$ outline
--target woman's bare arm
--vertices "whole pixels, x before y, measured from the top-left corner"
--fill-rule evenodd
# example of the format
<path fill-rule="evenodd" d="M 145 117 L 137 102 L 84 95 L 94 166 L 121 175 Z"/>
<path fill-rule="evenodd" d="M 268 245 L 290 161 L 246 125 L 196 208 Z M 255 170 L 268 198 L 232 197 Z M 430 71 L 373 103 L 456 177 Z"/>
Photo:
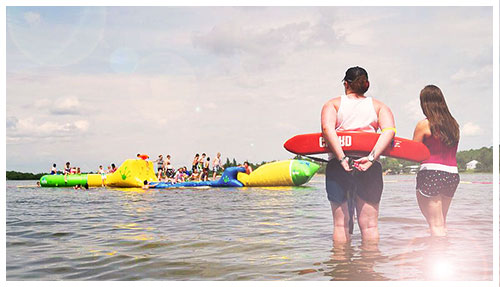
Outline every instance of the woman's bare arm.
<path fill-rule="evenodd" d="M 425 119 L 418 122 L 415 128 L 413 136 L 413 140 L 419 142 L 423 142 L 423 139 L 427 136 L 431 134 L 428 120 L 426 119 Z"/>
<path fill-rule="evenodd" d="M 375 145 L 370 153 L 374 160 L 378 159 L 382 153 L 391 143 L 395 135 L 395 128 L 394 117 L 391 110 L 385 105 L 380 102 L 377 103 L 381 105 L 378 115 L 379 127 L 381 128 L 382 132 L 377 141 Z M 369 169 L 373 163 L 366 156 L 356 160 L 356 167 L 358 170 L 365 171 Z"/>
<path fill-rule="evenodd" d="M 323 137 L 328 145 L 331 151 L 335 156 L 338 160 L 342 160 L 345 156 L 343 151 L 338 137 L 335 128 L 337 114 L 337 110 L 334 103 L 335 103 L 336 99 L 332 99 L 325 104 L 322 109 L 321 116 L 321 124 Z M 351 169 L 346 161 L 340 162 L 346 171 L 350 171 Z"/>

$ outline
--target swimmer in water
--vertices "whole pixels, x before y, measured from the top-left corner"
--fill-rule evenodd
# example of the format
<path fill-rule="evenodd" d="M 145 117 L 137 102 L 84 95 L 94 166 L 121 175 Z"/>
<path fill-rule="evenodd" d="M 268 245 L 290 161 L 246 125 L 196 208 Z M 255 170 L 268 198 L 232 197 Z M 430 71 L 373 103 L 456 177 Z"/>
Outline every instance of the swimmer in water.
<path fill-rule="evenodd" d="M 148 183 L 148 182 L 146 179 L 143 183 L 142 189 L 148 189 L 152 187 L 156 187 L 159 183 L 160 185 L 160 182 L 154 183 Z"/>

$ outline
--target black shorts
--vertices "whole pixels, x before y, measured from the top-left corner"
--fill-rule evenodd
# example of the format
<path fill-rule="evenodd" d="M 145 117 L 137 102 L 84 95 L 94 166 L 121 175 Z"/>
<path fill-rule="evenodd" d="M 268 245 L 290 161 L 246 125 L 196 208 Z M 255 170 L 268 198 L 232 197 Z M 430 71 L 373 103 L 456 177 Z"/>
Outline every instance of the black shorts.
<path fill-rule="evenodd" d="M 174 170 L 172 169 L 167 169 L 165 173 L 167 177 L 172 178 L 174 175 Z"/>
<path fill-rule="evenodd" d="M 333 159 L 328 162 L 326 170 L 326 188 L 328 200 L 340 204 L 346 202 L 348 193 L 353 192 L 363 200 L 369 203 L 376 204 L 380 202 L 383 189 L 382 167 L 380 163 L 375 161 L 371 167 L 367 171 L 363 172 L 358 170 L 351 172 L 346 172 L 337 159 Z"/>
<path fill-rule="evenodd" d="M 440 194 L 449 197 L 453 197 L 456 190 L 460 181 L 459 173 L 450 173 L 445 171 L 435 170 L 421 170 L 417 173 L 416 184 L 416 189 L 424 196 L 428 197 L 435 196 Z"/>

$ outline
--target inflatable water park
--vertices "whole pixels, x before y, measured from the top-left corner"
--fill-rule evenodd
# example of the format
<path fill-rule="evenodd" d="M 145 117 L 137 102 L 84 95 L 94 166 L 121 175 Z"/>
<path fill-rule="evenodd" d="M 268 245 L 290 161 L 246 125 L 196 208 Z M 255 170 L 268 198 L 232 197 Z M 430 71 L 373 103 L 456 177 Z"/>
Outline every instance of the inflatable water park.
<path fill-rule="evenodd" d="M 40 187 L 67 187 L 78 186 L 99 187 L 103 186 L 125 188 L 143 188 L 143 187 L 160 189 L 190 187 L 255 187 L 278 186 L 299 186 L 308 182 L 319 169 L 319 165 L 310 161 L 298 159 L 277 161 L 264 164 L 248 175 L 243 167 L 228 167 L 218 180 L 208 181 L 164 182 L 159 181 L 155 173 L 153 162 L 144 157 L 140 159 L 128 159 L 113 173 L 107 174 L 105 178 L 98 174 L 43 175 L 40 180 Z M 431 154 L 423 143 L 398 137 L 394 137 L 392 143 L 382 154 L 386 156 L 417 162 L 425 161 Z M 295 135 L 284 143 L 284 148 L 293 154 L 307 156 L 312 154 L 329 153 L 329 148 L 321 133 Z M 342 147 L 346 154 L 367 155 L 378 140 L 380 134 L 367 132 L 337 132 Z"/>
<path fill-rule="evenodd" d="M 174 183 L 168 182 L 160 182 L 157 177 L 154 170 L 153 162 L 141 159 L 128 159 L 113 173 L 106 175 L 104 180 L 100 174 L 74 174 L 66 175 L 66 181 L 64 175 L 45 175 L 40 178 L 40 186 L 45 187 L 68 187 L 77 186 L 100 187 L 104 185 L 108 187 L 131 188 L 142 188 L 144 187 L 161 189 L 170 188 L 195 187 L 248 187 L 271 186 L 299 186 L 305 184 L 315 175 L 319 168 L 318 164 L 304 160 L 286 160 L 273 162 L 262 165 L 250 174 L 246 174 L 244 167 L 229 167 L 225 169 L 222 175 L 218 180 L 212 181 L 190 181 Z"/>

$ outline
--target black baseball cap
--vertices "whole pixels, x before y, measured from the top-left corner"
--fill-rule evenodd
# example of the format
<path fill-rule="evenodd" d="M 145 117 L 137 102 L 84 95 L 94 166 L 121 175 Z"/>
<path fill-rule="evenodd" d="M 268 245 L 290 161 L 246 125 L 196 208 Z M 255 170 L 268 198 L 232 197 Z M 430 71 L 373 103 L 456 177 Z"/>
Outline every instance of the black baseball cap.
<path fill-rule="evenodd" d="M 343 79 L 343 81 L 347 81 L 349 83 L 353 82 L 355 80 L 359 77 L 364 75 L 368 80 L 368 75 L 365 69 L 361 67 L 357 66 L 356 67 L 352 67 L 347 70 Z"/>

